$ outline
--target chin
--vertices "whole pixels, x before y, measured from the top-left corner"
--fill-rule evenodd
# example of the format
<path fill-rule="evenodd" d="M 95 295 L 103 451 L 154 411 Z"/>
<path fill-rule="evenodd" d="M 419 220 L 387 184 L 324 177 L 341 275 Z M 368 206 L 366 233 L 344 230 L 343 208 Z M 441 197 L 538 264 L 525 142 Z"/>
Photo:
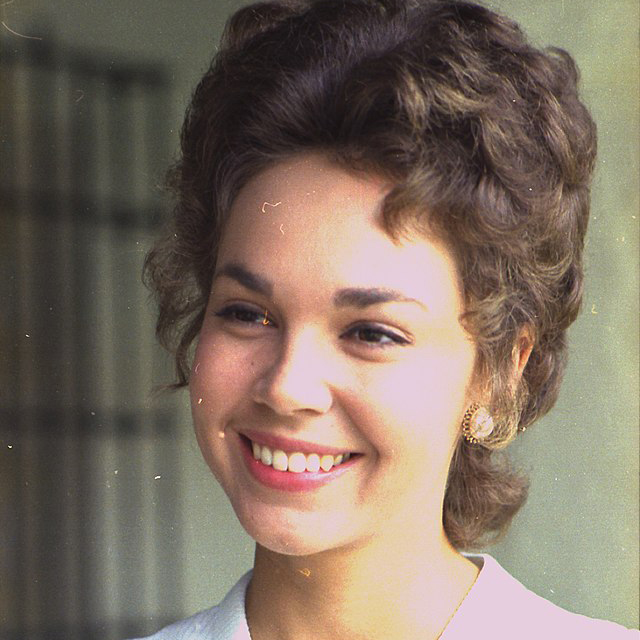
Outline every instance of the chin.
<path fill-rule="evenodd" d="M 287 514 L 283 509 L 269 509 L 270 513 L 265 513 L 266 505 L 261 509 L 248 511 L 237 509 L 233 506 L 241 524 L 250 537 L 259 545 L 275 553 L 293 556 L 307 556 L 346 546 L 352 542 L 345 534 L 347 526 L 340 518 L 323 517 L 318 514 L 297 512 Z"/>
<path fill-rule="evenodd" d="M 255 535 L 249 532 L 251 536 L 258 545 L 276 554 L 299 557 L 311 556 L 326 550 L 326 542 L 323 544 L 316 540 L 310 540 L 294 534 L 277 532 L 256 532 Z"/>

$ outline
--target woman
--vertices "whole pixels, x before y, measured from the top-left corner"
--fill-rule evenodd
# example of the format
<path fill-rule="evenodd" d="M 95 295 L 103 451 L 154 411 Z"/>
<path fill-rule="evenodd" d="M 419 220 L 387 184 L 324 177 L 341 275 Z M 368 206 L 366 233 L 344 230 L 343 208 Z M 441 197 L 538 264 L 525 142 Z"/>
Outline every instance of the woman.
<path fill-rule="evenodd" d="M 467 2 L 392 0 L 329 1 L 255 4 L 236 13 L 228 24 L 221 49 L 196 90 L 182 131 L 182 158 L 173 176 L 178 199 L 171 231 L 148 257 L 146 274 L 160 302 L 159 337 L 175 353 L 179 386 L 189 385 L 196 434 L 203 456 L 226 492 L 242 525 L 256 541 L 255 565 L 220 605 L 157 633 L 155 639 L 447 638 L 638 637 L 619 625 L 569 613 L 526 590 L 488 555 L 462 554 L 499 538 L 526 499 L 527 484 L 498 452 L 554 405 L 566 361 L 566 330 L 577 315 L 582 293 L 582 253 L 589 209 L 589 185 L 595 159 L 595 126 L 577 94 L 576 66 L 565 51 L 533 49 L 513 22 Z"/>

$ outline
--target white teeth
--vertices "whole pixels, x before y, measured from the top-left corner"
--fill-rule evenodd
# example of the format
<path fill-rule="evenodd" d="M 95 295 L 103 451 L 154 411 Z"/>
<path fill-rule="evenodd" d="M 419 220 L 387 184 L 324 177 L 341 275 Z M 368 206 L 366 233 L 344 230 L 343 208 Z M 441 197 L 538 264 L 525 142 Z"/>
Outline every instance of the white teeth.
<path fill-rule="evenodd" d="M 295 452 L 290 454 L 278 449 L 272 451 L 269 447 L 251 442 L 253 458 L 260 461 L 267 466 L 271 466 L 278 471 L 286 471 L 295 473 L 310 472 L 316 473 L 321 469 L 325 472 L 329 471 L 335 466 L 337 466 L 349 460 L 351 453 L 339 454 L 335 456 L 327 454 L 321 455 L 314 453 L 306 455 L 300 452 Z"/>
<path fill-rule="evenodd" d="M 323 455 L 320 459 L 320 466 L 322 470 L 326 472 L 330 471 L 334 464 L 334 457 L 331 455 Z"/>
<path fill-rule="evenodd" d="M 320 469 L 320 458 L 318 454 L 309 454 L 306 459 L 306 470 L 310 472 L 318 472 Z"/>
<path fill-rule="evenodd" d="M 274 469 L 281 471 L 287 471 L 289 463 L 286 453 L 280 450 L 273 451 L 272 465 Z"/>
<path fill-rule="evenodd" d="M 261 450 L 261 459 L 262 463 L 268 466 L 272 465 L 273 458 L 271 450 L 267 447 L 262 445 Z"/>
<path fill-rule="evenodd" d="M 305 471 L 307 462 L 305 455 L 297 452 L 290 455 L 288 460 L 289 462 L 288 467 L 291 472 L 297 473 L 301 473 Z"/>

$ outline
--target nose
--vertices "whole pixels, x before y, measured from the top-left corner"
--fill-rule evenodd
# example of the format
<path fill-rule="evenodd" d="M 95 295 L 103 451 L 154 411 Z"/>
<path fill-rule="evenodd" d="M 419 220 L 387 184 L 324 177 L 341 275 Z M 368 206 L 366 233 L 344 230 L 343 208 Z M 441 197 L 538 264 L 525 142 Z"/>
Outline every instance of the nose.
<path fill-rule="evenodd" d="M 331 408 L 333 401 L 332 391 L 326 379 L 327 370 L 325 349 L 321 348 L 322 342 L 311 330 L 295 337 L 291 336 L 283 340 L 272 364 L 259 374 L 254 384 L 253 393 L 254 402 L 268 406 L 279 415 L 295 415 L 300 412 L 325 413 Z"/>

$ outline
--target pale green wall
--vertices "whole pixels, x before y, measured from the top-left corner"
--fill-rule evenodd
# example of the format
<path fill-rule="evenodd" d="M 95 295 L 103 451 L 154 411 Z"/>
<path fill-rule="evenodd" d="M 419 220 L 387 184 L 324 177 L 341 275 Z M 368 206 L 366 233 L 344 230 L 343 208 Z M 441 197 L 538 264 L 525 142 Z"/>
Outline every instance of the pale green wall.
<path fill-rule="evenodd" d="M 490 3 L 518 20 L 536 43 L 567 47 L 582 69 L 584 94 L 599 125 L 600 149 L 587 251 L 588 286 L 583 314 L 571 332 L 571 359 L 563 392 L 555 410 L 513 446 L 515 456 L 531 469 L 532 489 L 529 501 L 517 518 L 508 539 L 492 551 L 519 579 L 546 598 L 575 611 L 616 620 L 633 627 L 638 624 L 638 176 L 638 6 L 636 0 L 537 0 L 503 0 Z M 176 129 L 190 89 L 209 59 L 225 16 L 240 3 L 198 0 L 111 0 L 100 2 L 29 0 L 1 6 L 1 18 L 16 31 L 33 34 L 43 16 L 65 42 L 151 58 L 165 57 L 174 72 Z M 251 563 L 251 545 L 202 462 L 191 434 L 186 406 L 180 439 L 175 446 L 183 461 L 184 475 L 179 481 L 185 492 L 182 526 L 185 532 L 186 581 L 190 612 L 215 602 Z"/>

